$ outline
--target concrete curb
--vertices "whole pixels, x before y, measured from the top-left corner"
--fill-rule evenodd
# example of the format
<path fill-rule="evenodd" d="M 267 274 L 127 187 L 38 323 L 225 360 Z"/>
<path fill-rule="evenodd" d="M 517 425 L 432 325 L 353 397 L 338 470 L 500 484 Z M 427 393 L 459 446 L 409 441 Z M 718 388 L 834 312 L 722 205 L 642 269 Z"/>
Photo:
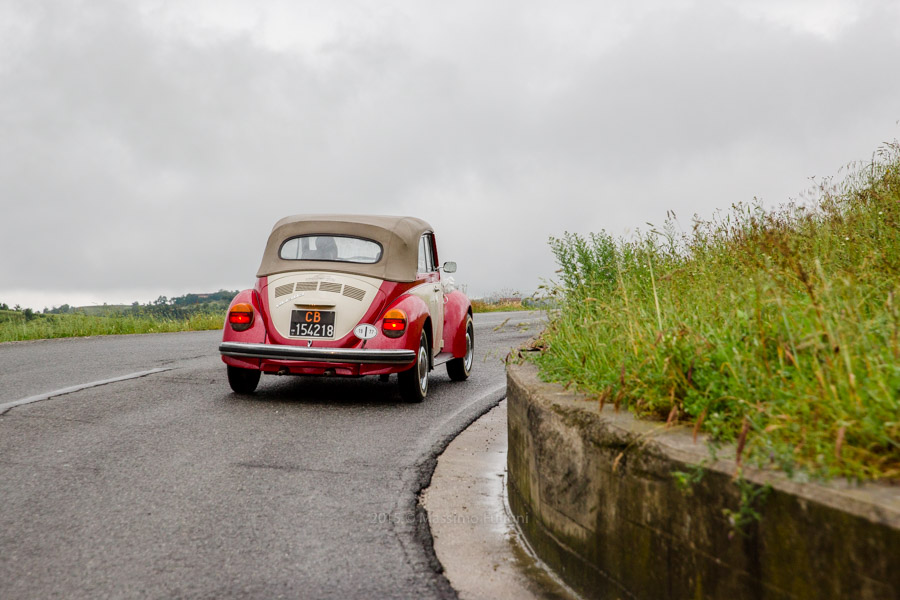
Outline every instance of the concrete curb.
<path fill-rule="evenodd" d="M 601 412 L 597 403 L 554 384 L 540 382 L 532 365 L 508 366 L 509 501 L 535 551 L 571 586 L 586 597 L 675 598 L 896 598 L 900 597 L 900 488 L 883 485 L 854 486 L 842 481 L 826 485 L 791 481 L 781 474 L 744 469 L 746 480 L 771 489 L 752 506 L 763 516 L 736 534 L 725 511 L 737 511 L 741 504 L 740 491 L 732 479 L 738 465 L 720 457 L 734 455 L 723 449 L 713 461 L 704 443 L 693 443 L 691 430 L 638 420 L 626 412 L 617 413 L 609 406 Z M 679 489 L 672 472 L 702 472 L 702 478 L 688 489 Z"/>
<path fill-rule="evenodd" d="M 503 401 L 471 425 L 452 441 L 439 458 L 429 487 L 423 491 L 420 500 L 426 511 L 434 542 L 434 550 L 444 569 L 445 575 L 462 600 L 542 599 L 579 600 L 576 596 L 557 581 L 530 555 L 520 546 L 514 520 L 504 503 L 504 478 L 506 471 L 506 402 Z"/>

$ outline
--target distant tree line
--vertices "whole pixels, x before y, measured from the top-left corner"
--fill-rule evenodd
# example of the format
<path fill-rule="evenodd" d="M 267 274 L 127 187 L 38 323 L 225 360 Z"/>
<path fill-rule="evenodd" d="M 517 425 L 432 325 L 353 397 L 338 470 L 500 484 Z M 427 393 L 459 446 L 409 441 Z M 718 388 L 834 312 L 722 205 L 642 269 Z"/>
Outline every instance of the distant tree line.
<path fill-rule="evenodd" d="M 185 319 L 198 314 L 224 314 L 237 291 L 220 290 L 212 293 L 190 293 L 169 299 L 165 296 L 159 296 L 156 300 L 142 304 L 135 302 L 130 305 L 107 305 L 74 307 L 67 304 L 51 308 L 44 308 L 42 312 L 36 312 L 30 308 L 23 309 L 19 304 L 11 308 L 6 303 L 0 302 L 0 311 L 6 311 L 8 316 L 24 317 L 26 321 L 31 320 L 40 315 L 82 314 L 96 316 L 134 316 L 167 319 Z M 17 313 L 22 316 L 8 314 Z M 0 314 L 1 321 L 4 315 Z"/>

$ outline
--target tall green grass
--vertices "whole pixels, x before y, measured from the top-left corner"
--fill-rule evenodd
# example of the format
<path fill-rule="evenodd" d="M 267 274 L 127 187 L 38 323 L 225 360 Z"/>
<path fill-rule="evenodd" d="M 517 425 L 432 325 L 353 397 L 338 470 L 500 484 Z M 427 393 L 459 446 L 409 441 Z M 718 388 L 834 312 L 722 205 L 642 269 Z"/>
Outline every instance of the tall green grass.
<path fill-rule="evenodd" d="M 519 311 L 530 310 L 521 301 L 513 302 L 508 302 L 490 303 L 480 300 L 472 300 L 471 302 L 472 308 L 474 313 L 505 312 L 514 311 Z"/>
<path fill-rule="evenodd" d="M 224 326 L 224 314 L 196 314 L 183 318 L 165 318 L 146 316 L 117 315 L 113 316 L 95 316 L 82 314 L 38 315 L 28 319 L 21 315 L 8 311 L 0 321 L 0 342 L 55 338 L 103 335 L 168 332 L 219 329 Z"/>
<path fill-rule="evenodd" d="M 739 460 L 825 477 L 841 475 L 859 479 L 900 479 L 900 145 L 882 147 L 873 163 L 854 171 L 842 182 L 821 185 L 815 201 L 804 206 L 792 204 L 768 212 L 757 206 L 736 205 L 727 213 L 710 221 L 695 221 L 690 233 L 683 233 L 672 214 L 663 227 L 624 241 L 604 233 L 551 238 L 550 244 L 560 267 L 561 310 L 552 320 L 539 344 L 544 350 L 537 360 L 543 376 L 595 394 L 601 402 L 630 408 L 638 414 L 672 422 L 687 422 L 721 442 L 736 442 Z"/>

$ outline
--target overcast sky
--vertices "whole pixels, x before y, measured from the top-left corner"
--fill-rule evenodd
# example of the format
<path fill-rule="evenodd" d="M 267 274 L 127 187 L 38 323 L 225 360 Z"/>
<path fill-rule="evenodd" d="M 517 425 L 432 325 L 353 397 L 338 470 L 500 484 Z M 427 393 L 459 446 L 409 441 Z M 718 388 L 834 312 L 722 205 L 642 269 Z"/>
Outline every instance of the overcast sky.
<path fill-rule="evenodd" d="M 882 142 L 900 137 L 900 3 L 893 0 L 530 1 L 276 1 L 0 0 L 0 302 L 40 308 L 63 304 L 145 302 L 166 295 L 251 287 L 270 226 L 284 215 L 313 212 L 408 214 L 424 218 L 435 227 L 442 259 L 459 262 L 457 277 L 473 297 L 506 289 L 532 291 L 556 268 L 546 240 L 567 231 L 627 234 L 674 211 L 687 230 L 692 217 L 757 197 L 770 206 L 795 198 L 816 178 L 834 175 L 850 161 L 867 160 Z"/>

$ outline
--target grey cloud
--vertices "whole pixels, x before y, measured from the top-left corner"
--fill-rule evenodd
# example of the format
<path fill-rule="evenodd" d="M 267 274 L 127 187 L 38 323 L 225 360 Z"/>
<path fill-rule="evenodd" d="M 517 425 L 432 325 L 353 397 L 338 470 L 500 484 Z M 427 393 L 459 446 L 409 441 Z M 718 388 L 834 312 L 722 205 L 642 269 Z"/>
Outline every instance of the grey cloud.
<path fill-rule="evenodd" d="M 186 35 L 121 2 L 36 3 L 0 9 L 17 13 L 15 30 L 0 47 L 0 141 L 0 197 L 3 203 L 2 250 L 17 259 L 0 265 L 0 300 L 7 289 L 148 289 L 197 291 L 250 284 L 270 224 L 285 214 L 309 211 L 411 213 L 433 221 L 444 244 L 443 258 L 460 262 L 458 278 L 478 294 L 505 288 L 532 289 L 554 269 L 545 240 L 566 230 L 588 231 L 604 227 L 617 233 L 663 217 L 668 208 L 688 217 L 761 194 L 770 202 L 787 200 L 814 170 L 826 175 L 895 135 L 900 82 L 890 76 L 899 47 L 896 15 L 879 3 L 830 40 L 741 16 L 713 1 L 644 12 L 613 42 L 590 38 L 590 26 L 572 29 L 585 39 L 560 39 L 565 23 L 542 30 L 539 19 L 470 8 L 445 31 L 432 22 L 423 25 L 434 39 L 417 35 L 415 16 L 390 13 L 364 34 L 342 27 L 317 56 L 271 47 L 247 31 Z"/>

